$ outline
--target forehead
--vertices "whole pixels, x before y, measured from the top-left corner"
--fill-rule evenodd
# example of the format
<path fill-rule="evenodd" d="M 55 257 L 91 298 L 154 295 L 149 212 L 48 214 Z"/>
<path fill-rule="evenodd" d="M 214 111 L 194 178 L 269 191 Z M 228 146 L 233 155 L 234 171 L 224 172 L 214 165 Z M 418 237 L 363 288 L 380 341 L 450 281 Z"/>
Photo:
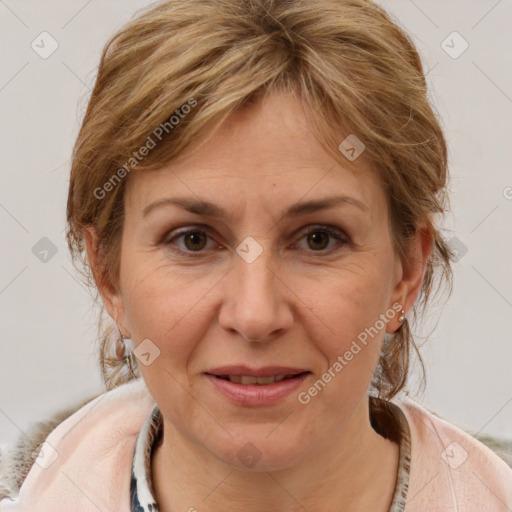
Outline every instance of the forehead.
<path fill-rule="evenodd" d="M 272 206 L 285 206 L 303 199 L 313 200 L 328 195 L 349 195 L 369 206 L 383 207 L 384 192 L 376 179 L 374 172 L 362 158 L 351 163 L 342 156 L 336 161 L 314 137 L 309 126 L 310 121 L 300 100 L 295 96 L 276 93 L 265 97 L 260 101 L 232 114 L 206 143 L 195 150 L 193 144 L 185 156 L 157 170 L 134 172 L 128 182 L 127 202 L 138 210 L 144 209 L 149 203 L 170 196 L 189 197 L 193 199 L 213 200 L 236 212 L 239 203 L 266 208 Z M 348 134 L 340 134 L 341 141 Z"/>

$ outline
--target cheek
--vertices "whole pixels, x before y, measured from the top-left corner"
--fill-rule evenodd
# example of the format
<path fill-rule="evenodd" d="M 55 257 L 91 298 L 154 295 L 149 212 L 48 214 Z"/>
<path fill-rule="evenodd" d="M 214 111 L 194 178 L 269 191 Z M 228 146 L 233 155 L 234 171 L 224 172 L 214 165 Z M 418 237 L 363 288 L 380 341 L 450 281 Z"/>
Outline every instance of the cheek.
<path fill-rule="evenodd" d="M 340 275 L 335 283 L 331 281 L 328 287 L 324 287 L 322 292 L 310 293 L 309 302 L 315 310 L 315 320 L 309 325 L 308 336 L 323 356 L 323 367 L 312 384 L 301 396 L 301 400 L 309 400 L 318 416 L 324 415 L 329 418 L 328 423 L 341 425 L 356 407 L 369 388 L 380 354 L 385 331 L 385 323 L 379 318 L 385 312 L 387 306 L 383 280 L 376 281 L 378 275 L 367 270 L 364 274 L 352 272 Z"/>
<path fill-rule="evenodd" d="M 324 280 L 317 281 L 311 286 L 303 287 L 302 296 L 308 297 L 309 309 L 316 314 L 324 321 L 326 329 L 330 330 L 334 336 L 340 336 L 344 339 L 351 336 L 356 336 L 359 331 L 374 324 L 381 313 L 385 312 L 389 298 L 389 280 L 384 269 L 376 266 L 362 264 L 357 266 L 353 265 L 333 273 Z"/>
<path fill-rule="evenodd" d="M 369 383 L 378 360 L 387 323 L 381 317 L 387 312 L 389 297 L 389 277 L 385 265 L 376 266 L 373 255 L 367 254 L 360 257 L 357 264 L 350 265 L 331 273 L 328 279 L 318 280 L 303 288 L 301 294 L 308 298 L 307 307 L 313 313 L 308 334 L 324 357 L 325 370 L 331 368 L 331 373 L 337 376 L 331 380 L 337 382 L 329 387 L 334 394 L 332 399 L 337 401 L 338 393 L 353 393 L 356 388 L 363 390 Z"/>
<path fill-rule="evenodd" d="M 179 272 L 155 257 L 136 257 L 128 258 L 122 271 L 123 303 L 135 346 L 145 339 L 149 339 L 159 347 L 162 352 L 169 352 L 170 357 L 178 359 L 192 350 L 190 339 L 200 339 L 199 335 L 207 323 L 208 313 L 205 307 L 205 296 L 219 278 L 210 274 L 199 278 L 186 269 L 180 268 Z"/>

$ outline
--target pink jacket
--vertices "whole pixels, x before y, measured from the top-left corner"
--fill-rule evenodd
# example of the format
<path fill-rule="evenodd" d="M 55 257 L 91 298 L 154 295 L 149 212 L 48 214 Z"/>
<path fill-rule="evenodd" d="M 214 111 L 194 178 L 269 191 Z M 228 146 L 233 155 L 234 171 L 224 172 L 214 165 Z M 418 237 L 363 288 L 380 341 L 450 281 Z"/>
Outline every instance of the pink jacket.
<path fill-rule="evenodd" d="M 138 379 L 99 396 L 66 419 L 50 433 L 36 462 L 32 467 L 20 490 L 19 498 L 14 501 L 3 499 L 0 505 L 1 512 L 99 512 L 130 512 L 129 491 L 132 459 L 137 435 L 143 423 L 155 404 L 142 380 Z M 490 449 L 463 431 L 431 413 L 409 398 L 395 401 L 405 414 L 411 431 L 411 465 L 406 512 L 444 511 L 473 512 L 503 512 L 512 510 L 512 469 Z"/>

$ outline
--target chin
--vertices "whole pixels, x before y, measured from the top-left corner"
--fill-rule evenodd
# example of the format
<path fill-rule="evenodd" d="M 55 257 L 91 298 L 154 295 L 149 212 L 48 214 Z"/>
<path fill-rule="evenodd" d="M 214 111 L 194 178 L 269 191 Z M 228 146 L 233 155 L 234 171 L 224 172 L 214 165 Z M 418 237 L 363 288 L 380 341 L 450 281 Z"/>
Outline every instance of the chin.
<path fill-rule="evenodd" d="M 299 462 L 310 443 L 305 441 L 304 437 L 296 430 L 287 430 L 284 426 L 252 425 L 246 428 L 240 427 L 232 438 L 228 437 L 210 447 L 206 446 L 213 455 L 226 464 L 240 470 L 259 472 L 283 470 L 292 467 Z M 210 439 L 208 444 L 212 444 Z"/>

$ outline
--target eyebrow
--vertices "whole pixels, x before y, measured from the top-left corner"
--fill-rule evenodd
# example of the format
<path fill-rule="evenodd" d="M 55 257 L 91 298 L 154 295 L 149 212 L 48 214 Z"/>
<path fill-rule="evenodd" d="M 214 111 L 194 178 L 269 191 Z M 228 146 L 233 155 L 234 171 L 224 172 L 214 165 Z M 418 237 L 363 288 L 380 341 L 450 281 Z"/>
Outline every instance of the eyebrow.
<path fill-rule="evenodd" d="M 228 212 L 219 206 L 207 201 L 193 199 L 185 197 L 177 197 L 158 200 L 146 206 L 143 211 L 143 217 L 147 216 L 150 212 L 161 207 L 171 205 L 175 205 L 180 207 L 191 213 L 205 216 L 214 217 L 224 220 L 229 217 Z M 283 218 L 290 217 L 296 217 L 312 213 L 336 206 L 352 206 L 361 210 L 366 213 L 369 212 L 369 207 L 356 198 L 345 195 L 329 197 L 297 203 L 289 207 L 283 214 Z"/>

